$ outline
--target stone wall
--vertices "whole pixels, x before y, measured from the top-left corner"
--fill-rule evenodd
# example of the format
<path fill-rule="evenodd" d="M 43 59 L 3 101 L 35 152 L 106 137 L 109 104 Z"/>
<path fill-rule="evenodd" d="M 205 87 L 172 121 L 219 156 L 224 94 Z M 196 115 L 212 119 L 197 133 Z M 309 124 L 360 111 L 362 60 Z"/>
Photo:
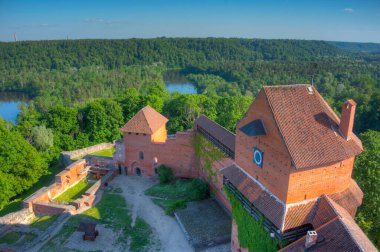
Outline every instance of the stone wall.
<path fill-rule="evenodd" d="M 8 214 L 2 217 L 0 217 L 0 225 L 6 224 L 4 225 L 21 224 L 29 224 L 35 217 L 33 211 L 29 211 L 29 209 L 21 209 L 21 210 L 14 212 Z"/>
<path fill-rule="evenodd" d="M 115 147 L 115 144 L 113 143 L 101 143 L 96 145 L 95 145 L 84 148 L 71 151 L 67 151 L 61 152 L 60 157 L 60 162 L 65 166 L 66 166 L 72 163 L 72 159 L 74 159 L 79 158 L 92 153 L 100 151 L 105 149 L 109 149 Z"/>

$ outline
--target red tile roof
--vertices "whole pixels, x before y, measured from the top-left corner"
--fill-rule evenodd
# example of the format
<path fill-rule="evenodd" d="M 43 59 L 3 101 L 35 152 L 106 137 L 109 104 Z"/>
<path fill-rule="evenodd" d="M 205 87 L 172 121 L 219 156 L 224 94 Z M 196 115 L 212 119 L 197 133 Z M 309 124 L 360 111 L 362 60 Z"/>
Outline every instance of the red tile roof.
<path fill-rule="evenodd" d="M 351 139 L 346 141 L 340 133 L 339 126 L 340 120 L 318 92 L 315 88 L 309 85 L 289 85 L 285 86 L 265 86 L 263 89 L 269 103 L 276 122 L 289 152 L 293 162 L 296 168 L 312 168 L 335 163 L 359 154 L 363 150 L 360 140 L 353 134 Z"/>
<path fill-rule="evenodd" d="M 280 229 L 282 224 L 283 217 L 285 213 L 285 204 L 268 191 L 260 184 L 246 173 L 239 167 L 235 164 L 232 165 L 221 170 L 221 173 L 250 201 L 253 205 L 256 208 L 269 220 L 278 228 Z"/>
<path fill-rule="evenodd" d="M 142 109 L 132 118 L 125 124 L 121 130 L 121 131 L 126 132 L 139 133 L 148 134 L 152 134 L 154 133 L 165 124 L 168 122 L 168 119 L 155 110 L 151 107 L 147 106 Z"/>
<path fill-rule="evenodd" d="M 320 205 L 316 214 L 315 219 L 313 222 L 315 226 L 318 236 L 317 243 L 313 246 L 306 250 L 308 251 L 378 251 L 375 247 L 356 223 L 349 213 L 345 209 L 325 195 L 323 195 L 319 204 Z M 279 251 L 306 251 L 305 246 L 305 236 Z"/>
<path fill-rule="evenodd" d="M 223 127 L 217 123 L 211 120 L 207 117 L 203 115 L 202 115 L 195 120 L 195 127 L 199 126 L 203 129 L 209 134 L 216 139 L 222 144 L 233 152 L 235 151 L 235 134 L 234 134 Z"/>
<path fill-rule="evenodd" d="M 320 226 L 333 218 L 332 211 L 330 206 L 322 196 L 313 200 L 309 200 L 294 204 L 286 205 L 263 187 L 260 183 L 250 176 L 241 168 L 235 164 L 233 164 L 220 170 L 223 175 L 226 178 L 244 195 L 246 199 L 250 202 L 269 220 L 279 229 L 285 233 L 290 230 L 308 224 L 312 224 L 315 228 Z M 329 197 L 336 199 L 338 203 L 349 212 L 355 210 L 361 204 L 362 192 L 353 179 L 352 182 L 348 188 L 342 192 L 329 195 Z"/>
<path fill-rule="evenodd" d="M 324 201 L 321 197 L 315 199 L 295 204 L 287 205 L 286 216 L 285 214 L 283 230 L 285 231 L 297 227 L 310 223 L 315 227 L 325 223 L 327 221 L 323 221 L 323 217 L 330 221 L 331 218 L 328 211 L 320 216 L 317 214 L 320 213 L 320 209 L 327 209 Z M 341 192 L 328 195 L 328 197 L 332 199 L 345 209 L 354 217 L 357 208 L 361 205 L 362 201 L 363 194 L 362 192 L 354 180 L 351 180 L 350 186 L 345 190 Z"/>

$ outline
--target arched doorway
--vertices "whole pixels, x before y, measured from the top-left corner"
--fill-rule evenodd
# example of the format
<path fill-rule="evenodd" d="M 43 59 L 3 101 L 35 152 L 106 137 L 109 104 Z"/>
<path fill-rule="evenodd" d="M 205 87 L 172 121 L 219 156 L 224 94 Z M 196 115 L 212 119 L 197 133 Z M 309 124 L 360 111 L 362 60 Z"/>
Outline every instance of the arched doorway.
<path fill-rule="evenodd" d="M 139 162 L 136 161 L 132 163 L 130 171 L 132 175 L 134 175 L 141 176 L 142 172 L 141 168 L 139 167 L 141 167 L 139 163 Z"/>

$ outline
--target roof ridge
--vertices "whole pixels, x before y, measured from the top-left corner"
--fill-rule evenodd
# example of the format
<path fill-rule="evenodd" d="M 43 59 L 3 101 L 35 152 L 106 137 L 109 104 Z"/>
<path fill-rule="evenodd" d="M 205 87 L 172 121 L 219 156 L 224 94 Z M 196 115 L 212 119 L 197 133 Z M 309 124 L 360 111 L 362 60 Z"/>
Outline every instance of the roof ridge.
<path fill-rule="evenodd" d="M 150 124 L 148 119 L 147 118 L 147 114 L 145 112 L 146 108 L 152 108 L 148 105 L 143 108 L 141 110 L 144 116 L 143 116 L 152 134 L 153 134 L 152 126 Z"/>
<path fill-rule="evenodd" d="M 344 228 L 352 239 L 355 244 L 363 251 L 365 251 L 364 250 L 360 244 L 358 243 L 356 238 L 355 238 L 346 224 L 343 220 L 347 219 L 338 212 L 338 210 L 347 212 L 347 216 L 348 214 L 353 222 L 354 220 L 354 224 L 357 225 L 358 225 L 347 211 L 332 199 L 330 199 L 326 194 L 326 198 L 328 199 L 328 202 L 331 206 L 339 219 L 340 223 L 342 223 L 342 224 Z M 338 209 L 335 208 L 335 205 L 339 206 L 338 207 Z M 331 204 L 332 203 L 334 204 Z M 342 209 L 339 209 L 340 208 Z"/>

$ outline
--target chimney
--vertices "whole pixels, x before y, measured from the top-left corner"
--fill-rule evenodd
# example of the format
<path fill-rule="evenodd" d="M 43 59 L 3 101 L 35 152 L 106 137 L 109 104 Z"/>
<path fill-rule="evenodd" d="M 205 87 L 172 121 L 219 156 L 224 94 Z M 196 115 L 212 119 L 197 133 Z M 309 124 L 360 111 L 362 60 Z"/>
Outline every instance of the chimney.
<path fill-rule="evenodd" d="M 351 99 L 350 99 L 343 103 L 341 116 L 339 128 L 344 137 L 347 141 L 351 139 L 351 137 L 354 121 L 355 112 L 356 106 L 356 102 Z"/>
<path fill-rule="evenodd" d="M 317 238 L 318 236 L 316 231 L 307 231 L 307 233 L 305 243 L 305 247 L 306 249 L 310 248 L 314 245 L 316 244 L 317 240 Z"/>

